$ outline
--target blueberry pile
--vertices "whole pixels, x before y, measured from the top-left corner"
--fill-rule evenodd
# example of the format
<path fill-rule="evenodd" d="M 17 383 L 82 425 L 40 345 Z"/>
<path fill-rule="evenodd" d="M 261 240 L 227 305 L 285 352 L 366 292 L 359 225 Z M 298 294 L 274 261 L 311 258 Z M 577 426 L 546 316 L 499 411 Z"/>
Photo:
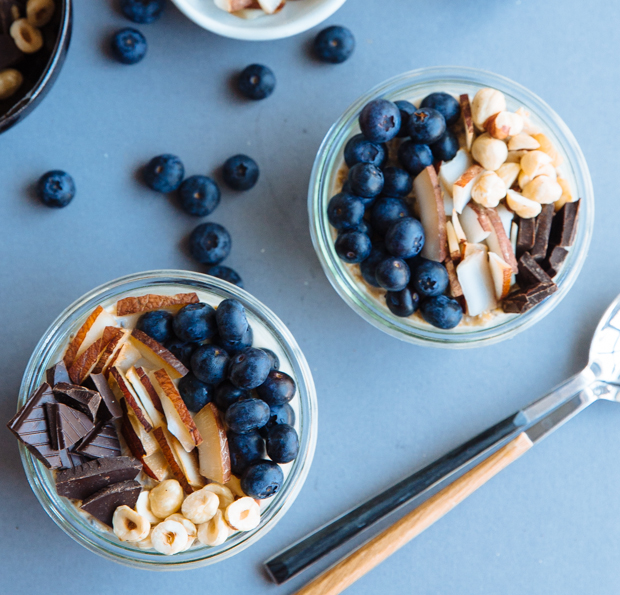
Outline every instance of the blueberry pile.
<path fill-rule="evenodd" d="M 240 478 L 243 491 L 251 497 L 262 499 L 276 494 L 283 482 L 283 474 L 279 464 L 292 462 L 299 453 L 299 438 L 294 428 L 295 414 L 289 403 L 297 392 L 293 378 L 279 370 L 279 358 L 270 350 L 253 347 L 253 332 L 243 305 L 235 299 L 226 299 L 219 304 L 217 310 L 204 302 L 185 306 L 174 316 L 165 310 L 144 313 L 137 322 L 137 328 L 162 344 L 192 371 L 179 380 L 178 389 L 188 409 L 195 413 L 211 401 L 219 409 L 226 424 L 232 474 Z"/>
<path fill-rule="evenodd" d="M 462 319 L 463 311 L 459 303 L 447 295 L 449 288 L 448 272 L 443 264 L 425 259 L 420 254 L 425 244 L 425 231 L 420 221 L 413 216 L 409 204 L 414 178 L 428 166 L 453 159 L 460 146 L 452 127 L 460 118 L 459 102 L 447 93 L 437 92 L 426 97 L 419 108 L 407 101 L 392 102 L 385 99 L 376 99 L 364 106 L 359 117 L 361 133 L 351 138 L 344 147 L 344 159 L 349 171 L 341 191 L 330 199 L 327 210 L 328 220 L 338 233 L 335 243 L 336 254 L 346 263 L 358 265 L 364 281 L 373 287 L 385 290 L 385 303 L 395 316 L 408 317 L 418 311 L 427 322 L 441 329 L 455 328 Z"/>

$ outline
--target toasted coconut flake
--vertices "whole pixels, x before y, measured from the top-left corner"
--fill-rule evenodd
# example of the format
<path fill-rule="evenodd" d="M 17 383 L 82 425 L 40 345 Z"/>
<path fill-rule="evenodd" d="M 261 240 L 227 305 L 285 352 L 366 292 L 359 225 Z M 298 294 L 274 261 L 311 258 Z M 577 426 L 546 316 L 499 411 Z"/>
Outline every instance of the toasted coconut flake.
<path fill-rule="evenodd" d="M 172 295 L 164 295 L 148 294 L 141 296 L 123 298 L 116 303 L 117 316 L 121 316 L 157 310 L 165 308 L 180 308 L 189 304 L 198 303 L 199 299 L 196 293 L 188 293 Z"/>
<path fill-rule="evenodd" d="M 137 329 L 133 329 L 129 340 L 140 353 L 146 359 L 156 367 L 165 369 L 169 376 L 173 379 L 177 379 L 186 375 L 189 371 L 175 356 L 162 345 L 145 333 Z"/>
<path fill-rule="evenodd" d="M 198 447 L 200 472 L 204 477 L 222 484 L 228 482 L 231 476 L 231 467 L 230 456 L 226 434 L 219 412 L 213 404 L 209 403 L 194 416 L 196 423 L 204 437 L 202 444 Z"/>
<path fill-rule="evenodd" d="M 168 463 L 171 474 L 181 485 L 184 491 L 188 494 L 193 493 L 193 489 L 188 482 L 183 471 L 176 458 L 170 443 L 175 438 L 162 426 L 161 426 L 154 429 L 153 433 L 165 458 Z"/>

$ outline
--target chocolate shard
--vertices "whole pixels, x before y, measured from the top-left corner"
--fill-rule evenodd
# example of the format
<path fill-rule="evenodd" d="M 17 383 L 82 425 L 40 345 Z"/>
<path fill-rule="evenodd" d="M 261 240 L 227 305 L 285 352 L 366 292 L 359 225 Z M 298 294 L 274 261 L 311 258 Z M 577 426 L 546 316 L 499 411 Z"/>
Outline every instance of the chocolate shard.
<path fill-rule="evenodd" d="M 101 397 L 101 401 L 99 407 L 98 416 L 100 420 L 105 421 L 119 419 L 122 417 L 122 410 L 120 405 L 109 386 L 103 374 L 91 374 L 85 382 L 85 386 L 98 392 Z"/>
<path fill-rule="evenodd" d="M 518 267 L 519 271 L 517 277 L 517 281 L 522 288 L 526 288 L 542 284 L 552 283 L 552 279 L 538 263 L 534 259 L 529 252 L 525 252 L 520 258 L 518 262 Z"/>
<path fill-rule="evenodd" d="M 544 267 L 548 275 L 552 278 L 556 276 L 563 264 L 568 254 L 568 250 L 564 248 L 559 246 L 555 246 L 551 251 L 549 255 L 544 264 Z"/>
<path fill-rule="evenodd" d="M 101 395 L 97 392 L 93 391 L 81 386 L 62 382 L 54 386 L 53 390 L 56 400 L 84 414 L 92 421 L 94 421 L 101 401 Z"/>
<path fill-rule="evenodd" d="M 538 262 L 543 261 L 547 255 L 551 231 L 552 222 L 554 217 L 554 204 L 549 204 L 547 205 L 543 205 L 541 213 L 536 217 L 536 230 L 534 246 L 530 252 L 533 258 Z"/>
<path fill-rule="evenodd" d="M 93 458 L 115 457 L 121 454 L 120 444 L 115 426 L 112 422 L 99 422 L 95 427 L 80 443 L 74 450 L 77 453 Z"/>
<path fill-rule="evenodd" d="M 48 384 L 52 387 L 60 383 L 71 383 L 71 381 L 66 367 L 63 361 L 60 361 L 46 371 L 46 377 Z"/>
<path fill-rule="evenodd" d="M 142 487 L 139 482 L 132 480 L 128 480 L 110 485 L 91 495 L 81 504 L 81 509 L 87 512 L 102 522 L 111 527 L 114 513 L 117 507 L 124 505 L 134 508 Z"/>
<path fill-rule="evenodd" d="M 51 444 L 45 408 L 47 404 L 56 402 L 53 393 L 49 384 L 43 383 L 7 425 L 17 438 L 22 441 L 31 453 L 47 467 L 51 469 L 61 468 L 62 464 L 60 454 Z"/>
<path fill-rule="evenodd" d="M 547 284 L 541 283 L 528 289 L 521 289 L 507 296 L 502 302 L 502 307 L 504 312 L 521 314 L 526 312 L 544 300 L 558 289 L 557 285 L 554 283 Z"/>
<path fill-rule="evenodd" d="M 67 450 L 59 451 L 61 462 L 61 469 L 72 469 L 89 461 L 89 459 L 81 454 L 71 451 Z"/>
<path fill-rule="evenodd" d="M 572 246 L 575 239 L 580 209 L 581 200 L 569 203 L 566 203 L 554 217 L 553 221 L 551 237 L 551 245 L 567 248 Z"/>
<path fill-rule="evenodd" d="M 536 230 L 536 220 L 532 218 L 533 219 L 519 219 L 518 226 L 518 231 L 516 251 L 516 257 L 520 258 L 523 253 L 531 251 L 534 246 Z"/>
<path fill-rule="evenodd" d="M 94 426 L 93 422 L 83 413 L 61 403 L 46 403 L 46 411 L 52 447 L 58 450 L 69 448 L 93 430 Z"/>
<path fill-rule="evenodd" d="M 56 477 L 56 488 L 59 495 L 74 499 L 84 500 L 89 496 L 112 484 L 135 479 L 142 468 L 142 464 L 134 458 L 121 456 L 115 457 L 95 459 L 71 469 L 61 470 Z"/>

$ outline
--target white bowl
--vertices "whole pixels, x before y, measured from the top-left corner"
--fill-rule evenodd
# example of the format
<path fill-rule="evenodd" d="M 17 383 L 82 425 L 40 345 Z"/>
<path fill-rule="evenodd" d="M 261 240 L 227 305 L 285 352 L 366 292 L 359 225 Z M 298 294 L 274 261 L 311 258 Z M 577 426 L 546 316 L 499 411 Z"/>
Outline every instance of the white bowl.
<path fill-rule="evenodd" d="M 255 41 L 280 39 L 301 33 L 317 25 L 329 17 L 344 4 L 345 0 L 302 0 L 288 1 L 282 10 L 278 14 L 264 16 L 253 20 L 247 20 L 228 13 L 216 6 L 214 0 L 172 0 L 179 10 L 198 25 L 210 31 L 226 37 Z"/>

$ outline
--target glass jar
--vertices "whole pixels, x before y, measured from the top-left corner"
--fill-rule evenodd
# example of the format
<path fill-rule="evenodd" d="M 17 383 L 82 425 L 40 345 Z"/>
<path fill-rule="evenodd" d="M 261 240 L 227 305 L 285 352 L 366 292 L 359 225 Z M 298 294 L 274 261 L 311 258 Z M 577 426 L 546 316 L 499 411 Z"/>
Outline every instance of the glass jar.
<path fill-rule="evenodd" d="M 213 547 L 200 545 L 172 556 L 165 556 L 153 550 L 142 550 L 131 544 L 120 542 L 112 532 L 105 532 L 67 499 L 59 496 L 56 492 L 53 474 L 20 443 L 20 453 L 27 478 L 41 505 L 58 526 L 81 545 L 106 558 L 129 566 L 157 570 L 176 570 L 203 566 L 228 558 L 259 540 L 282 518 L 297 496 L 307 476 L 315 450 L 317 431 L 317 404 L 315 387 L 307 361 L 290 332 L 275 314 L 247 292 L 222 280 L 198 273 L 174 270 L 160 270 L 130 275 L 114 280 L 91 291 L 68 307 L 53 323 L 41 338 L 27 366 L 20 389 L 18 408 L 22 406 L 37 387 L 44 381 L 46 369 L 58 361 L 69 336 L 78 329 L 86 317 L 98 304 L 115 301 L 123 296 L 162 292 L 205 292 L 219 301 L 228 298 L 236 298 L 245 306 L 251 324 L 263 326 L 280 353 L 281 366 L 292 373 L 297 385 L 297 392 L 292 402 L 297 414 L 296 427 L 299 433 L 300 449 L 298 457 L 288 468 L 284 483 L 279 493 L 261 508 L 261 523 L 254 531 L 234 533 L 223 545 Z"/>
<path fill-rule="evenodd" d="M 333 287 L 349 306 L 368 322 L 390 335 L 412 343 L 450 348 L 473 347 L 497 342 L 514 336 L 538 322 L 560 303 L 575 281 L 585 261 L 591 240 L 594 218 L 594 197 L 591 179 L 585 159 L 576 140 L 564 122 L 544 101 L 522 86 L 502 76 L 475 69 L 460 67 L 434 67 L 409 72 L 393 78 L 377 86 L 354 102 L 329 130 L 320 147 L 315 161 L 310 181 L 308 203 L 312 241 L 324 271 Z M 502 91 L 506 95 L 507 109 L 514 111 L 522 106 L 530 112 L 532 121 L 546 134 L 564 159 L 562 166 L 564 173 L 581 203 L 578 227 L 575 241 L 560 272 L 554 279 L 559 289 L 548 298 L 524 314 L 516 315 L 502 315 L 488 326 L 460 325 L 456 329 L 446 330 L 435 328 L 414 317 L 402 318 L 395 316 L 376 298 L 367 291 L 365 283 L 353 276 L 350 266 L 340 260 L 335 251 L 333 231 L 327 218 L 327 208 L 330 198 L 337 193 L 336 184 L 338 173 L 343 163 L 343 148 L 350 137 L 359 132 L 358 117 L 363 105 L 375 98 L 418 100 L 435 91 L 443 91 L 457 96 L 466 92 L 473 98 L 478 89 L 491 87 Z"/>

